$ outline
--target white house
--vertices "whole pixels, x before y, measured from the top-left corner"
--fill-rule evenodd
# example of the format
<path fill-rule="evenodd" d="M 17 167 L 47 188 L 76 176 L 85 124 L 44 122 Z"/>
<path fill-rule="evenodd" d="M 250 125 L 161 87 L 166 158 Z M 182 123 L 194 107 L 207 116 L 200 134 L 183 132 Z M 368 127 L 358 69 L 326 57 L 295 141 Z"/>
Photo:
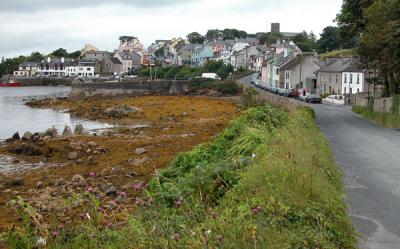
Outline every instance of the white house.
<path fill-rule="evenodd" d="M 43 76 L 54 76 L 63 77 L 67 76 L 72 77 L 82 77 L 93 78 L 95 75 L 95 62 L 65 61 L 64 57 L 59 60 L 52 60 L 49 57 L 45 63 L 45 61 L 41 62 L 38 66 L 37 74 Z"/>
<path fill-rule="evenodd" d="M 343 71 L 342 76 L 342 93 L 345 94 L 354 94 L 362 92 L 365 92 L 369 89 L 365 80 L 365 75 L 364 70 L 360 68 L 358 63 L 354 63 L 348 67 Z"/>
<path fill-rule="evenodd" d="M 37 62 L 25 62 L 20 65 L 19 64 L 19 69 L 13 73 L 15 75 L 13 76 L 22 77 L 31 77 L 36 75 L 39 67 L 39 63 Z"/>

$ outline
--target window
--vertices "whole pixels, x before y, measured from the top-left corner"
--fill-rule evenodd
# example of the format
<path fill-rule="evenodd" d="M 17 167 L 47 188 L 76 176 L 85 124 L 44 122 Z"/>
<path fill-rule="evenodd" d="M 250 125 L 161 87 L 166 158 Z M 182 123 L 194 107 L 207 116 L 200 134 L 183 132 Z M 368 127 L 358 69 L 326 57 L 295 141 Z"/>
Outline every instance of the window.
<path fill-rule="evenodd" d="M 359 93 L 360 92 L 358 87 L 357 89 L 357 93 Z"/>
<path fill-rule="evenodd" d="M 345 86 L 344 88 L 344 94 L 348 93 L 347 92 L 347 90 Z"/>
<path fill-rule="evenodd" d="M 87 71 L 91 71 L 91 68 L 87 68 Z"/>
<path fill-rule="evenodd" d="M 279 75 L 279 69 L 277 67 L 276 71 L 276 75 Z"/>
<path fill-rule="evenodd" d="M 361 83 L 360 82 L 360 74 L 357 74 L 357 84 Z"/>
<path fill-rule="evenodd" d="M 347 74 L 344 74 L 344 83 L 347 83 Z"/>
<path fill-rule="evenodd" d="M 336 73 L 336 85 L 338 82 L 338 75 Z"/>
<path fill-rule="evenodd" d="M 353 82 L 353 76 L 350 72 L 350 78 L 349 83 L 352 84 Z"/>

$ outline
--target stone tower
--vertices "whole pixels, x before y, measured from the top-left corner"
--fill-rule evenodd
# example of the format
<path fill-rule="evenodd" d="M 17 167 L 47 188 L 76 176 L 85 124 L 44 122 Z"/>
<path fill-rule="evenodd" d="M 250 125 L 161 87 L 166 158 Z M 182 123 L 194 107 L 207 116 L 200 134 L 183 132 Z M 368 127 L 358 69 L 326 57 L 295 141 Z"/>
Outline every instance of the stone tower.
<path fill-rule="evenodd" d="M 280 31 L 280 23 L 271 23 L 271 33 L 279 33 Z"/>

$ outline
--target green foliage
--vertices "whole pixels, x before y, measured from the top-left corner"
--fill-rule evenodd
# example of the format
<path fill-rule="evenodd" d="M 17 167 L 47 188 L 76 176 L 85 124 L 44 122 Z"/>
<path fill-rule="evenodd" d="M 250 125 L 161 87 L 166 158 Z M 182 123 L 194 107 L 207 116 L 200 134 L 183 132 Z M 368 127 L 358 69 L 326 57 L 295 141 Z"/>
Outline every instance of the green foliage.
<path fill-rule="evenodd" d="M 358 37 L 362 34 L 365 29 L 367 25 L 367 21 L 364 15 L 366 10 L 375 0 L 344 0 L 342 6 L 341 12 L 337 16 L 336 20 L 338 23 L 340 28 L 344 35 L 351 38 Z"/>
<path fill-rule="evenodd" d="M 198 146 L 193 150 L 177 157 L 167 169 L 158 172 L 142 195 L 143 200 L 153 199 L 155 203 L 140 205 L 124 227 L 102 228 L 98 223 L 92 222 L 63 230 L 59 237 L 49 240 L 48 248 L 220 248 L 355 248 L 356 240 L 344 206 L 340 173 L 336 167 L 326 139 L 321 135 L 309 108 L 301 109 L 289 114 L 280 109 L 264 105 L 245 111 L 241 117 L 235 120 L 211 143 Z M 9 241 L 36 241 L 15 231 Z M 308 143 L 303 143 L 306 136 Z"/>
<path fill-rule="evenodd" d="M 325 53 L 329 51 L 337 50 L 342 49 L 350 49 L 355 47 L 357 42 L 356 38 L 347 38 L 343 37 L 339 27 L 329 26 L 325 28 L 324 29 L 320 38 L 317 42 L 318 52 L 321 53 Z"/>
<path fill-rule="evenodd" d="M 67 50 L 63 48 L 60 48 L 54 51 L 49 55 L 51 55 L 58 58 L 64 57 L 65 59 L 68 55 L 68 54 Z"/>
<path fill-rule="evenodd" d="M 274 33 L 268 32 L 270 33 L 259 33 L 259 36 L 260 44 L 264 44 L 271 45 L 276 43 L 278 39 L 283 39 L 283 35 L 280 33 Z"/>
<path fill-rule="evenodd" d="M 192 44 L 203 44 L 205 40 L 205 37 L 196 32 L 193 32 L 187 35 L 187 37 L 188 41 Z"/>
<path fill-rule="evenodd" d="M 229 80 L 221 81 L 217 81 L 209 79 L 193 79 L 191 82 L 191 86 L 190 88 L 192 92 L 195 92 L 201 89 L 209 89 L 217 91 L 222 94 L 225 95 L 236 95 L 240 94 L 242 90 L 241 85 L 238 84 L 234 81 Z"/>
<path fill-rule="evenodd" d="M 319 55 L 319 59 L 324 61 L 325 60 L 328 58 L 345 57 L 356 56 L 356 54 L 357 54 L 355 49 L 344 49 L 342 50 L 336 50 L 324 53 Z"/>
<path fill-rule="evenodd" d="M 252 87 L 246 87 L 242 96 L 242 100 L 243 104 L 246 108 L 254 107 L 257 106 L 258 102 L 257 103 L 257 98 L 259 95 L 259 93 Z"/>
<path fill-rule="evenodd" d="M 353 106 L 352 111 L 368 119 L 373 120 L 386 127 L 393 128 L 400 128 L 400 113 L 393 111 L 395 112 L 387 113 L 381 113 L 373 111 L 373 103 L 372 105 L 368 107 L 369 106 L 363 107 L 365 106 Z M 394 101 L 394 104 L 396 104 L 396 101 Z"/>
<path fill-rule="evenodd" d="M 315 51 L 317 47 L 316 38 L 314 34 L 312 32 L 309 34 L 305 31 L 304 31 L 301 33 L 296 35 L 292 40 L 303 52 L 310 52 Z"/>

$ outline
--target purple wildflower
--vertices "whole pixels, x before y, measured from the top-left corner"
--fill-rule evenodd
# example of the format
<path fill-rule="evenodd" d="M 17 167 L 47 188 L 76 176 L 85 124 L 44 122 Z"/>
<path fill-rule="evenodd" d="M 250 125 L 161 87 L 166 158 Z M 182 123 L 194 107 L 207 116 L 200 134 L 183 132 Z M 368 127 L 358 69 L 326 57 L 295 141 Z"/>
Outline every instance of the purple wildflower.
<path fill-rule="evenodd" d="M 178 241 L 181 239 L 179 234 L 174 234 L 174 236 L 172 238 L 173 240 Z"/>
<path fill-rule="evenodd" d="M 150 197 L 147 202 L 149 206 L 150 205 L 153 205 L 154 203 L 154 199 L 151 197 Z"/>
<path fill-rule="evenodd" d="M 255 215 L 262 211 L 262 210 L 261 206 L 258 206 L 252 209 L 251 210 L 252 214 Z"/>
<path fill-rule="evenodd" d="M 51 234 L 52 237 L 58 237 L 59 236 L 59 232 L 57 231 L 53 231 Z"/>
<path fill-rule="evenodd" d="M 140 191 L 142 188 L 143 187 L 142 182 L 138 181 L 136 181 L 134 185 L 135 192 L 136 191 Z"/>
<path fill-rule="evenodd" d="M 95 190 L 91 187 L 87 187 L 86 191 L 89 193 L 93 193 L 94 191 Z"/>
<path fill-rule="evenodd" d="M 89 174 L 89 177 L 95 177 L 95 173 L 93 172 L 89 172 L 88 176 Z"/>
<path fill-rule="evenodd" d="M 182 204 L 183 198 L 181 196 L 181 198 L 175 201 L 175 205 L 178 209 Z"/>
<path fill-rule="evenodd" d="M 143 202 L 141 198 L 137 197 L 136 197 L 134 201 L 134 204 L 138 206 L 143 204 Z"/>

